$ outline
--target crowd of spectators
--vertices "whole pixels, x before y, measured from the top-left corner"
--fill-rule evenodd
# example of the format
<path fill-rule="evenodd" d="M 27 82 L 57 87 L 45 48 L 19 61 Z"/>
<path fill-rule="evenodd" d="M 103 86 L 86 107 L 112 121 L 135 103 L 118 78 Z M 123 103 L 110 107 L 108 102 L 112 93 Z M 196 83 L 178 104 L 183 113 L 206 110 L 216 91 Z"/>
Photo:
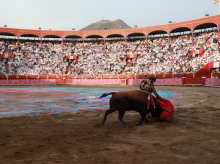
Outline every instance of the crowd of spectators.
<path fill-rule="evenodd" d="M 131 40 L 126 42 L 121 40 L 115 41 L 106 41 L 104 46 L 104 41 L 88 41 L 83 44 L 82 42 L 64 42 L 63 46 L 61 41 L 44 41 L 41 45 L 39 40 L 33 41 L 23 40 L 19 41 L 19 50 L 17 50 L 17 39 L 4 39 L 0 40 L 0 50 L 2 55 L 6 51 L 14 57 L 10 58 L 1 58 L 0 63 L 0 74 L 21 75 L 65 75 L 63 74 L 73 75 L 84 74 L 97 75 L 110 74 L 108 75 L 127 74 L 159 74 L 182 73 L 193 73 L 197 71 L 207 63 L 220 61 L 220 55 L 217 40 L 218 36 L 216 31 L 196 33 L 192 41 L 192 34 L 184 34 L 170 37 L 170 41 L 168 44 L 168 37 L 163 37 L 151 38 L 146 41 L 145 39 Z M 137 58 L 132 58 L 125 60 L 128 55 L 137 54 Z M 76 56 L 76 60 L 67 59 L 67 56 Z M 205 52 L 198 53 L 199 49 L 203 49 Z"/>
<path fill-rule="evenodd" d="M 136 62 L 135 61 L 125 69 L 125 73 L 138 74 L 159 74 L 182 73 L 193 73 L 197 71 L 201 68 L 206 64 L 210 62 L 215 62 L 220 61 L 220 54 L 218 50 L 217 37 L 218 39 L 217 32 L 209 32 L 205 33 L 202 33 L 194 37 L 194 42 L 192 43 L 192 34 L 182 35 L 171 38 L 169 46 L 168 42 L 168 38 L 156 38 L 148 41 L 147 48 L 146 47 L 146 41 L 142 40 L 137 49 L 138 58 Z M 204 54 L 197 53 L 199 48 L 204 50 Z"/>
<path fill-rule="evenodd" d="M 48 75 L 61 74 L 65 74 L 66 69 L 66 65 L 68 65 L 68 64 L 65 59 L 65 56 L 62 50 L 62 45 L 59 43 L 53 42 L 45 42 L 41 45 L 38 41 L 34 42 L 24 42 L 22 41 L 18 44 L 20 45 L 19 50 L 14 50 L 9 48 L 9 54 L 13 54 L 13 58 L 9 59 L 10 58 L 6 59 L 5 58 L 1 61 L 1 65 L 8 65 L 8 74 L 13 75 Z M 8 41 L 5 44 L 9 45 Z M 5 71 L 5 69 L 3 73 L 4 75 Z M 42 51 L 41 49 L 42 46 Z"/>
<path fill-rule="evenodd" d="M 94 75 L 113 74 L 119 74 L 123 72 L 125 65 L 126 67 L 126 62 L 123 62 L 124 57 L 125 59 L 126 53 L 124 49 L 124 41 L 117 41 L 109 42 L 111 41 L 107 42 L 104 49 L 104 42 L 91 42 L 84 44 L 84 51 L 77 56 L 78 58 L 78 62 L 71 62 L 70 67 L 68 74 L 87 74 Z"/>

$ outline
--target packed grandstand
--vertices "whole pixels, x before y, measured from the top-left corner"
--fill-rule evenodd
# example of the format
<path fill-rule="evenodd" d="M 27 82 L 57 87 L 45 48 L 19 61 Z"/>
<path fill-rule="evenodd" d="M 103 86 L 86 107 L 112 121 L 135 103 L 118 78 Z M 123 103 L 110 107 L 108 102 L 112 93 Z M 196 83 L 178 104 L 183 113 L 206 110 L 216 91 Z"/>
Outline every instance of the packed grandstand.
<path fill-rule="evenodd" d="M 220 62 L 220 55 L 218 43 L 219 35 L 218 30 L 213 24 L 209 27 L 203 26 L 192 34 L 191 31 L 175 33 L 169 36 L 167 35 L 156 33 L 147 37 L 144 35 L 134 34 L 125 39 L 119 35 L 112 35 L 112 37 L 106 38 L 90 38 L 82 41 L 82 38 L 66 38 L 62 40 L 55 39 L 41 40 L 29 37 L 25 39 L 19 39 L 15 37 L 7 37 L 8 32 L 0 32 L 0 50 L 1 54 L 0 67 L 0 74 L 3 75 L 90 75 L 94 76 L 99 75 L 110 75 L 127 74 L 134 75 L 138 74 L 142 75 L 151 74 L 167 74 L 190 73 L 194 73 L 208 63 L 213 62 Z M 214 71 L 219 72 L 219 68 Z"/>

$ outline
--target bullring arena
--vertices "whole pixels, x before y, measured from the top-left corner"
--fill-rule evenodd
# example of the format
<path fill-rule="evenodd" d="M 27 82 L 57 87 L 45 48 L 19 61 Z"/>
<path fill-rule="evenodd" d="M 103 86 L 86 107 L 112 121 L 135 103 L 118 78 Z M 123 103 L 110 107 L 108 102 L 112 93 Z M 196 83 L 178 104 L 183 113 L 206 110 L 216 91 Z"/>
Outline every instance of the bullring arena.
<path fill-rule="evenodd" d="M 64 31 L 42 30 L 31 30 L 7 28 L 0 28 L 0 48 L 1 52 L 0 69 L 0 164 L 23 164 L 27 163 L 40 164 L 70 163 L 83 164 L 98 164 L 110 163 L 114 164 L 137 163 L 167 163 L 171 164 L 182 163 L 197 163 L 201 164 L 212 163 L 220 163 L 220 118 L 220 89 L 220 68 L 219 37 L 220 15 L 185 22 L 159 26 L 130 29 L 90 31 Z M 140 82 L 154 76 L 157 80 L 154 86 L 161 97 L 171 102 L 175 108 L 173 120 L 161 122 L 148 117 L 149 123 L 143 123 L 139 126 L 134 126 L 139 120 L 139 113 L 132 111 L 126 111 L 124 119 L 128 127 L 124 128 L 118 119 L 118 112 L 109 115 L 104 126 L 100 124 L 109 105 L 110 96 L 100 99 L 99 96 L 106 92 L 117 92 L 133 90 L 139 90 Z"/>
<path fill-rule="evenodd" d="M 197 161 L 206 161 L 208 163 L 219 163 L 220 140 L 219 137 L 220 133 L 219 129 L 220 125 L 219 116 L 220 95 L 216 88 L 192 87 L 181 87 L 157 86 L 158 93 L 163 97 L 169 99 L 175 107 L 174 119 L 170 122 L 158 122 L 148 117 L 149 123 L 144 123 L 140 126 L 134 126 L 139 120 L 139 114 L 131 111 L 125 113 L 124 120 L 128 124 L 128 128 L 124 128 L 118 119 L 117 112 L 109 115 L 105 125 L 101 127 L 101 122 L 104 116 L 105 110 L 109 107 L 108 103 L 110 96 L 103 99 L 97 99 L 103 92 L 118 91 L 122 91 L 139 89 L 138 86 L 44 86 L 14 86 L 12 87 L 1 87 L 1 111 L 0 116 L 1 132 L 1 139 L 0 143 L 1 147 L 1 163 L 46 163 L 50 160 L 50 163 L 128 163 L 132 161 L 135 163 L 168 163 L 201 163 Z"/>

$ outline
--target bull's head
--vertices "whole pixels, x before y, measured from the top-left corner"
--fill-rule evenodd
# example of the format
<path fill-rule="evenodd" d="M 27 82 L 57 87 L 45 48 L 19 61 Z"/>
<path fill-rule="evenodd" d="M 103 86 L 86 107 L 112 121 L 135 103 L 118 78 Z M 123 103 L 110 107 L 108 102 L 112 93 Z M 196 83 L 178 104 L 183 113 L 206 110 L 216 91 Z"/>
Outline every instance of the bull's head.
<path fill-rule="evenodd" d="M 163 112 L 165 111 L 169 113 L 171 113 L 171 111 L 169 111 L 165 108 L 161 107 L 159 103 L 158 104 L 155 109 L 151 110 L 151 113 L 152 117 L 153 117 L 159 120 L 160 117 Z"/>

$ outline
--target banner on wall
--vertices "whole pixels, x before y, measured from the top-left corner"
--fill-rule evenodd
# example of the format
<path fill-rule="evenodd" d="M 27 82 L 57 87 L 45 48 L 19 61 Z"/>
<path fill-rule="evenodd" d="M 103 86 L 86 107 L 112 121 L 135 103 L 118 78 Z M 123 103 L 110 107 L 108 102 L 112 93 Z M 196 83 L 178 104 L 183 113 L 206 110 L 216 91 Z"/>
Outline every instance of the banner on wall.
<path fill-rule="evenodd" d="M 202 56 L 204 53 L 204 49 L 199 49 L 201 50 L 193 50 L 191 51 L 191 55 L 196 54 L 199 56 Z"/>
<path fill-rule="evenodd" d="M 77 60 L 77 56 L 67 56 L 66 59 L 75 60 Z"/>
<path fill-rule="evenodd" d="M 129 54 L 131 55 L 127 55 L 127 58 L 137 58 L 137 54 Z"/>
<path fill-rule="evenodd" d="M 12 55 L 10 54 L 1 54 L 1 58 L 12 58 Z"/>
<path fill-rule="evenodd" d="M 208 64 L 208 68 L 219 68 L 220 66 L 220 62 L 213 62 Z"/>

